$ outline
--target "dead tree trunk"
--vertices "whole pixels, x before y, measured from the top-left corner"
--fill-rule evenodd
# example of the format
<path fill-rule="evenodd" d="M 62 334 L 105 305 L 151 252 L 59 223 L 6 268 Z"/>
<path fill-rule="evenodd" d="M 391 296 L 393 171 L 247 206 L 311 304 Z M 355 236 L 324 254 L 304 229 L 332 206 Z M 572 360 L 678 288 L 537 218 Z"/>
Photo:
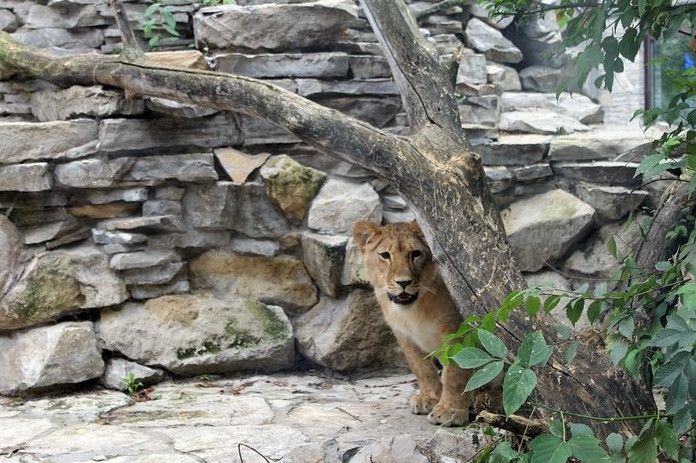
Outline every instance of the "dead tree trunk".
<path fill-rule="evenodd" d="M 13 74 L 45 79 L 60 84 L 103 84 L 122 88 L 134 95 L 155 96 L 262 117 L 287 129 L 304 141 L 335 157 L 361 165 L 392 184 L 402 194 L 416 214 L 452 294 L 463 314 L 484 313 L 496 309 L 507 292 L 524 288 L 525 284 L 506 239 L 501 219 L 486 182 L 479 156 L 472 151 L 461 128 L 457 104 L 450 83 L 440 67 L 435 50 L 420 34 L 416 24 L 402 0 L 360 0 L 361 4 L 384 50 L 401 95 L 413 134 L 408 137 L 390 135 L 371 126 L 259 80 L 213 72 L 165 68 L 140 59 L 130 61 L 115 57 L 98 56 L 56 57 L 16 43 L 6 34 L 0 34 L 0 76 Z M 588 346 L 580 350 L 571 370 L 552 358 L 550 366 L 539 372 L 538 400 L 549 406 L 578 413 L 602 416 L 643 414 L 655 409 L 650 391 L 612 368 L 604 350 Z M 542 319 L 530 320 L 517 312 L 502 328 L 502 334 L 510 348 L 515 348 L 526 333 L 540 328 L 550 341 L 554 335 Z M 607 424 L 591 423 L 601 435 L 611 431 Z"/>

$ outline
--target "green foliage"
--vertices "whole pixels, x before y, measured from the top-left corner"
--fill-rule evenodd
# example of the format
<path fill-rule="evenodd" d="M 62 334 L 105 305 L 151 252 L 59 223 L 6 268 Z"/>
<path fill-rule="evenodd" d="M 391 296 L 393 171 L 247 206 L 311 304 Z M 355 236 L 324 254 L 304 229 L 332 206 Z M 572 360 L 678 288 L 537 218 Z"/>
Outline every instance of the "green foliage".
<path fill-rule="evenodd" d="M 132 396 L 137 394 L 144 386 L 137 376 L 131 371 L 125 376 L 121 379 L 121 383 L 123 383 L 127 390 L 128 394 Z"/>
<path fill-rule="evenodd" d="M 162 39 L 166 37 L 179 37 L 180 35 L 176 28 L 176 21 L 171 6 L 163 4 L 160 0 L 153 2 L 145 11 L 141 23 L 145 38 L 147 38 L 149 47 L 153 49 L 158 47 Z"/>

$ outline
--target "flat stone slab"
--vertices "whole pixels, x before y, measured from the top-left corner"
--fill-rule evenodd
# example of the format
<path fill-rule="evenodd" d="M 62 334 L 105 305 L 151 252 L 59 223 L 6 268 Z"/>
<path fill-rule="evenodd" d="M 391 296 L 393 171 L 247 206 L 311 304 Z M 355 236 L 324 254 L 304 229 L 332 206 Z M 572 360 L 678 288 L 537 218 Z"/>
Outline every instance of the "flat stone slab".
<path fill-rule="evenodd" d="M 479 450 L 474 434 L 482 435 L 478 426 L 462 429 L 446 429 L 431 425 L 425 417 L 412 415 L 407 405 L 409 396 L 415 392 L 415 381 L 412 375 L 391 374 L 361 379 L 337 379 L 314 373 L 295 373 L 266 376 L 238 376 L 232 378 L 168 382 L 155 386 L 150 394 L 153 400 L 136 403 L 122 392 L 94 389 L 62 397 L 16 402 L 0 402 L 0 440 L 5 448 L 14 449 L 7 461 L 79 462 L 140 463 L 169 462 L 178 463 L 213 462 L 238 463 L 238 444 L 246 444 L 273 461 L 288 463 L 306 463 L 316 461 L 327 463 L 398 462 L 429 463 L 428 454 L 443 462 L 469 462 Z M 248 462 L 265 461 L 251 450 L 241 446 L 242 457 Z"/>

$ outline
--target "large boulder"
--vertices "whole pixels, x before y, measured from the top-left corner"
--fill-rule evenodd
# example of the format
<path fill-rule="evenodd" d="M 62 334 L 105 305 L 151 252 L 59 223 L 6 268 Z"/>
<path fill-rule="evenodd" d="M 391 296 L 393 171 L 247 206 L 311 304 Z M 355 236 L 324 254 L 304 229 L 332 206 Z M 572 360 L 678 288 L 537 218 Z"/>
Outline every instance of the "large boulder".
<path fill-rule="evenodd" d="M 77 312 L 85 309 L 106 307 L 124 302 L 128 296 L 124 282 L 113 273 L 108 264 L 107 257 L 92 246 L 82 246 L 68 251 L 54 251 L 37 255 L 28 265 L 21 278 L 9 290 L 0 302 L 0 331 L 22 328 L 54 320 L 66 314 Z"/>
<path fill-rule="evenodd" d="M 265 179 L 267 194 L 280 208 L 291 222 L 296 225 L 301 224 L 306 215 L 312 200 L 326 178 L 324 173 L 301 164 L 285 155 L 271 157 L 260 170 L 261 176 Z"/>
<path fill-rule="evenodd" d="M 135 115 L 144 113 L 144 106 L 141 99 L 127 99 L 122 91 L 106 90 L 101 86 L 74 86 L 64 90 L 36 92 L 32 94 L 31 106 L 33 115 L 40 121 L 64 120 L 87 116 L 98 118 L 119 115 Z M 96 140 L 97 126 L 94 122 L 93 134 Z M 75 140 L 70 140 L 70 143 L 75 143 Z"/>
<path fill-rule="evenodd" d="M 35 192 L 50 190 L 53 185 L 49 164 L 44 162 L 30 163 L 0 166 L 0 191 Z"/>
<path fill-rule="evenodd" d="M 521 270 L 534 272 L 540 269 L 548 262 L 552 262 L 560 258 L 588 232 L 594 221 L 595 213 L 593 208 L 572 195 L 562 190 L 555 190 L 537 195 L 514 202 L 506 209 L 501 214 L 509 241 Z"/>
<path fill-rule="evenodd" d="M 66 160 L 91 154 L 96 152 L 96 141 L 98 137 L 98 127 L 97 122 L 86 119 L 80 119 L 67 122 L 47 122 L 43 123 L 29 122 L 0 122 L 0 131 L 3 137 L 3 141 L 0 145 L 0 165 L 30 161 L 45 160 Z"/>
<path fill-rule="evenodd" d="M 104 365 L 91 322 L 68 322 L 14 333 L 6 336 L 0 336 L 0 394 L 7 394 L 30 390 L 39 390 L 51 386 L 77 383 L 99 377 L 104 370 Z"/>
<path fill-rule="evenodd" d="M 337 179 L 328 179 L 315 198 L 309 211 L 308 220 L 309 228 L 325 233 L 344 233 L 350 231 L 354 222 L 358 220 L 369 220 L 377 223 L 381 222 L 382 214 L 382 205 L 378 195 L 369 183 L 357 184 Z"/>
<path fill-rule="evenodd" d="M 190 267 L 190 277 L 193 288 L 213 291 L 219 297 L 250 297 L 266 303 L 280 305 L 294 311 L 305 311 L 317 303 L 317 289 L 303 264 L 300 260 L 287 256 L 270 257 L 238 254 L 233 252 L 210 250 L 191 262 Z"/>
<path fill-rule="evenodd" d="M 596 185 L 580 182 L 576 187 L 576 193 L 579 198 L 593 207 L 597 211 L 599 218 L 609 221 L 618 220 L 624 217 L 631 211 L 635 209 L 639 206 L 650 196 L 647 191 L 631 189 L 620 186 L 606 186 Z"/>
<path fill-rule="evenodd" d="M 338 236 L 322 235 L 311 233 L 304 233 L 301 238 L 303 254 L 303 260 L 308 271 L 323 293 L 333 297 L 338 297 L 340 290 L 340 282 L 344 264 L 345 251 L 348 238 L 344 236 Z"/>
<path fill-rule="evenodd" d="M 555 175 L 573 180 L 612 186 L 638 186 L 641 182 L 641 176 L 636 176 L 636 170 L 639 164 L 637 163 L 618 161 L 596 161 L 592 162 L 580 162 L 576 163 L 568 162 L 560 162 L 551 164 Z"/>
<path fill-rule="evenodd" d="M 13 284 L 16 277 L 19 272 L 19 260 L 23 242 L 23 238 L 20 233 L 11 221 L 0 213 L 0 298 L 4 295 L 7 289 Z"/>
<path fill-rule="evenodd" d="M 504 92 L 501 96 L 501 111 L 508 111 L 538 109 L 545 109 L 557 112 L 566 116 L 572 117 L 585 124 L 596 123 L 601 123 L 603 119 L 603 111 L 600 105 L 593 102 L 585 96 L 580 94 L 572 94 L 564 92 L 557 96 L 553 93 Z M 585 136 L 586 139 L 591 139 L 591 136 Z M 582 137 L 582 135 L 577 135 L 573 137 Z"/>
<path fill-rule="evenodd" d="M 508 132 L 518 132 L 540 134 L 564 134 L 590 130 L 587 126 L 578 121 L 575 117 L 552 110 L 539 108 L 503 112 L 500 116 L 499 129 Z"/>
<path fill-rule="evenodd" d="M 306 78 L 346 78 L 348 74 L 351 56 L 342 52 L 321 52 L 317 53 L 284 53 L 262 54 L 248 54 L 234 53 L 215 56 L 216 70 L 222 72 L 258 78 L 279 78 L 283 77 Z"/>
<path fill-rule="evenodd" d="M 292 328 L 282 309 L 274 306 L 269 306 L 250 299 L 219 299 L 211 295 L 198 295 L 164 296 L 141 303 L 127 303 L 122 308 L 104 311 L 98 324 L 99 336 L 106 349 L 116 351 L 134 361 L 152 366 L 160 366 L 179 375 L 216 374 L 247 370 L 276 371 L 291 367 L 295 361 Z"/>
<path fill-rule="evenodd" d="M 298 319 L 295 324 L 296 334 L 300 353 L 314 362 L 337 371 L 349 371 L 369 367 L 403 364 L 403 355 L 399 353 L 395 338 L 383 318 L 378 303 L 371 290 L 358 289 L 352 292 L 347 299 L 339 300 L 325 297 L 311 310 Z"/>
<path fill-rule="evenodd" d="M 471 18 L 468 22 L 465 31 L 466 40 L 469 46 L 478 51 L 485 54 L 486 58 L 495 61 L 505 63 L 517 63 L 521 61 L 523 57 L 521 51 L 510 41 L 503 36 L 501 32 L 477 18 Z"/>
<path fill-rule="evenodd" d="M 340 0 L 320 0 L 297 4 L 269 4 L 242 6 L 226 5 L 203 8 L 194 16 L 194 32 L 197 44 L 204 44 L 211 48 L 244 51 L 272 51 L 307 49 L 328 49 L 340 39 L 352 20 L 357 19 L 357 7 L 352 1 Z"/>

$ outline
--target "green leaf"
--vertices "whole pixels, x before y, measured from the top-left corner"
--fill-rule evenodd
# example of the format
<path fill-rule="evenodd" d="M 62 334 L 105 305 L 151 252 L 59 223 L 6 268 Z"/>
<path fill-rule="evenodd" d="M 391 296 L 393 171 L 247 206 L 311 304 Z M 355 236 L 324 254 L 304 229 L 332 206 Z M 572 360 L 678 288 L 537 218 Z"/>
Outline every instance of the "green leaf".
<path fill-rule="evenodd" d="M 610 460 L 609 456 L 601 446 L 600 440 L 596 438 L 590 429 L 590 432 L 574 432 L 568 443 L 572 450 L 572 456 L 583 462 L 594 463 L 608 463 Z"/>
<path fill-rule="evenodd" d="M 495 360 L 485 352 L 475 347 L 465 347 L 452 357 L 459 367 L 466 369 L 473 368 L 477 368 L 493 360 Z"/>
<path fill-rule="evenodd" d="M 504 361 L 500 360 L 491 362 L 478 370 L 472 375 L 467 384 L 464 392 L 468 392 L 476 389 L 492 381 L 502 372 L 504 365 Z"/>
<path fill-rule="evenodd" d="M 660 447 L 670 458 L 675 459 L 678 457 L 679 447 L 677 436 L 670 424 L 661 420 L 657 420 L 655 426 L 655 436 Z"/>
<path fill-rule="evenodd" d="M 618 325 L 618 330 L 624 337 L 628 338 L 632 337 L 633 333 L 635 329 L 635 323 L 632 317 L 628 317 L 621 320 Z"/>
<path fill-rule="evenodd" d="M 561 299 L 561 296 L 557 295 L 551 295 L 546 298 L 543 305 L 543 308 L 546 313 L 550 313 L 559 303 Z"/>
<path fill-rule="evenodd" d="M 509 441 L 505 440 L 498 444 L 491 454 L 489 455 L 488 462 L 491 463 L 508 463 L 510 462 L 519 456 L 519 453 L 513 449 Z"/>
<path fill-rule="evenodd" d="M 513 363 L 509 368 L 505 376 L 503 383 L 503 404 L 506 415 L 509 415 L 517 411 L 525 402 L 534 389 L 537 381 L 536 375 L 531 369 L 525 368 L 517 363 Z"/>
<path fill-rule="evenodd" d="M 587 310 L 587 316 L 590 323 L 594 323 L 599 317 L 601 313 L 602 305 L 602 301 L 598 300 L 594 300 L 590 305 Z"/>
<path fill-rule="evenodd" d="M 542 434 L 533 439 L 529 445 L 532 452 L 531 463 L 565 463 L 572 454 L 572 448 L 565 442 L 561 439 L 550 434 Z"/>
<path fill-rule="evenodd" d="M 508 350 L 503 341 L 489 331 L 478 329 L 477 331 L 479 339 L 482 345 L 488 353 L 495 357 L 503 359 L 507 356 Z"/>
<path fill-rule="evenodd" d="M 566 315 L 571 322 L 574 327 L 578 321 L 582 314 L 584 307 L 584 299 L 579 298 L 567 306 L 566 311 Z"/>
<path fill-rule="evenodd" d="M 527 335 L 522 342 L 517 354 L 518 360 L 524 367 L 530 367 L 539 364 L 545 364 L 548 360 L 553 350 L 553 348 L 547 345 L 542 333 L 537 331 Z"/>
<path fill-rule="evenodd" d="M 617 258 L 618 254 L 617 253 L 617 247 L 616 242 L 614 237 L 612 235 L 607 241 L 606 246 L 609 253 L 615 258 Z"/>
<path fill-rule="evenodd" d="M 565 428 L 563 422 L 560 420 L 555 419 L 551 419 L 549 423 L 549 432 L 554 435 L 560 438 L 564 436 L 565 432 Z"/>
<path fill-rule="evenodd" d="M 675 432 L 680 433 L 685 432 L 691 428 L 693 422 L 693 418 L 690 411 L 689 406 L 685 406 L 680 410 L 673 416 L 672 421 Z"/>
<path fill-rule="evenodd" d="M 527 314 L 531 317 L 535 317 L 539 310 L 541 306 L 541 301 L 539 297 L 535 296 L 531 296 L 526 299 L 526 310 Z"/>
<path fill-rule="evenodd" d="M 144 11 L 143 16 L 147 17 L 151 16 L 161 8 L 161 5 L 158 3 L 154 3 L 151 5 Z"/>
<path fill-rule="evenodd" d="M 628 463 L 655 463 L 657 459 L 657 443 L 651 432 L 649 434 L 635 442 L 628 451 Z"/>
<path fill-rule="evenodd" d="M 609 450 L 616 453 L 621 452 L 624 443 L 623 436 L 617 433 L 610 433 L 606 439 L 607 446 Z"/>

